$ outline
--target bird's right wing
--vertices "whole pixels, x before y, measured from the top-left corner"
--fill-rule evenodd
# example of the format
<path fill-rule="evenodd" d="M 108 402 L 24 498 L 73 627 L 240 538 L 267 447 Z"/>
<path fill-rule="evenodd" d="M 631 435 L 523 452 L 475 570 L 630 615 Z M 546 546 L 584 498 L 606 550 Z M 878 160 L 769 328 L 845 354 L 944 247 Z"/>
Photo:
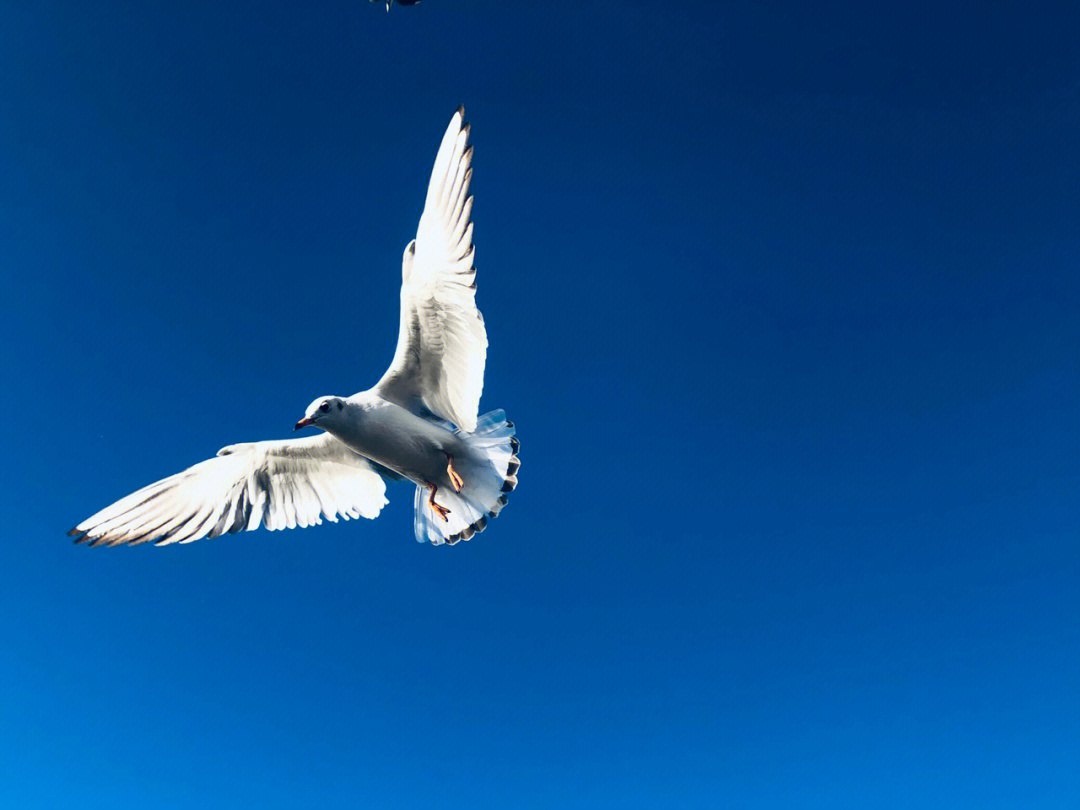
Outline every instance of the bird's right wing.
<path fill-rule="evenodd" d="M 321 523 L 323 517 L 336 522 L 339 515 L 345 518 L 375 518 L 386 503 L 385 482 L 371 464 L 328 433 L 312 437 L 232 445 L 219 450 L 218 455 L 135 492 L 80 523 L 70 533 L 79 542 L 113 545 L 154 541 L 157 545 L 192 542 L 204 537 L 255 529 L 262 523 L 270 530 L 308 526 Z"/>

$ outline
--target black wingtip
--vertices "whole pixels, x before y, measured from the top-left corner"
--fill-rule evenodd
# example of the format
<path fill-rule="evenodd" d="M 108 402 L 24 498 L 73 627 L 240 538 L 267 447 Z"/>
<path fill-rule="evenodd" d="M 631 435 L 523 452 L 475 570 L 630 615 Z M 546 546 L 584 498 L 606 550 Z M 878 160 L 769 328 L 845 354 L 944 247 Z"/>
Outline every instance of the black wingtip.
<path fill-rule="evenodd" d="M 464 119 L 465 113 L 465 109 L 463 104 L 459 104 L 455 112 Z"/>
<path fill-rule="evenodd" d="M 78 525 L 76 527 L 67 532 L 67 536 L 71 537 L 74 544 L 78 545 L 87 543 L 91 538 L 87 531 L 79 529 Z"/>

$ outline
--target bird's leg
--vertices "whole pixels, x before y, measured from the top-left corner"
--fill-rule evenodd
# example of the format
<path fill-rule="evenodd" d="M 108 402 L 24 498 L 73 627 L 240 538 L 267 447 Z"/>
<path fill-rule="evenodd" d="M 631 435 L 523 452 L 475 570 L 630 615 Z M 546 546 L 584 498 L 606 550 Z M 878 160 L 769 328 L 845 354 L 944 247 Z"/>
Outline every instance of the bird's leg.
<path fill-rule="evenodd" d="M 429 489 L 428 505 L 446 522 L 448 522 L 449 509 L 438 504 L 434 499 L 439 488 L 434 483 L 426 482 Z"/>
<path fill-rule="evenodd" d="M 454 458 L 448 453 L 446 453 L 448 463 L 447 466 L 447 472 L 451 482 L 456 492 L 460 492 L 464 485 L 464 481 L 454 468 L 453 464 Z"/>

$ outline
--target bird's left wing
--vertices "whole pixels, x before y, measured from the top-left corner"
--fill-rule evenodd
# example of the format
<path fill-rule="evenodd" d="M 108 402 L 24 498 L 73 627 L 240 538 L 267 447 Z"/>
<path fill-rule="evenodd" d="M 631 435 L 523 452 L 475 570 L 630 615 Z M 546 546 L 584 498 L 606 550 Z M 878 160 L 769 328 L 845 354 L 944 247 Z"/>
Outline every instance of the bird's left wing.
<path fill-rule="evenodd" d="M 416 238 L 407 247 L 403 259 L 399 339 L 394 359 L 375 389 L 380 396 L 418 413 L 428 411 L 467 431 L 475 430 L 482 387 L 488 343 L 484 323 L 475 303 L 475 271 L 473 257 L 470 187 L 472 148 L 468 146 L 469 126 L 464 124 L 464 109 L 457 109 L 438 149 Z"/>
<path fill-rule="evenodd" d="M 113 545 L 153 541 L 158 545 L 190 542 L 209 536 L 254 529 L 263 523 L 270 530 L 308 526 L 321 523 L 323 517 L 336 522 L 339 516 L 375 518 L 386 503 L 384 480 L 371 464 L 328 433 L 312 437 L 232 445 L 219 450 L 218 455 L 135 492 L 80 523 L 70 533 L 79 542 Z"/>

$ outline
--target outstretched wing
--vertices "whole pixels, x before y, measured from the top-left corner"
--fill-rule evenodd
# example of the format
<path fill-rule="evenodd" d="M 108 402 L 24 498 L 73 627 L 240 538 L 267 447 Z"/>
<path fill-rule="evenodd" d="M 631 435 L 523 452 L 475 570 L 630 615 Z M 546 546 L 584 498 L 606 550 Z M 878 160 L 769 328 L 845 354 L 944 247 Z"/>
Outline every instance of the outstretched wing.
<path fill-rule="evenodd" d="M 384 481 L 368 462 L 328 433 L 299 439 L 240 444 L 221 449 L 216 456 L 129 495 L 80 523 L 70 533 L 79 542 L 113 545 L 154 541 L 157 545 L 192 542 L 204 537 L 255 529 L 262 523 L 270 530 L 309 526 L 322 522 L 322 516 L 336 523 L 338 516 L 375 518 L 386 503 Z"/>
<path fill-rule="evenodd" d="M 469 127 L 464 124 L 464 109 L 459 107 L 452 119 L 438 150 L 416 239 L 409 244 L 404 253 L 399 338 L 394 360 L 374 390 L 382 397 L 425 416 L 428 411 L 469 432 L 475 429 L 483 381 L 488 337 L 475 301 L 475 270 L 473 264 L 470 182 L 472 147 L 467 146 Z"/>

